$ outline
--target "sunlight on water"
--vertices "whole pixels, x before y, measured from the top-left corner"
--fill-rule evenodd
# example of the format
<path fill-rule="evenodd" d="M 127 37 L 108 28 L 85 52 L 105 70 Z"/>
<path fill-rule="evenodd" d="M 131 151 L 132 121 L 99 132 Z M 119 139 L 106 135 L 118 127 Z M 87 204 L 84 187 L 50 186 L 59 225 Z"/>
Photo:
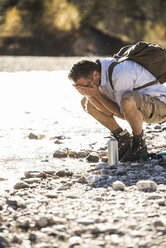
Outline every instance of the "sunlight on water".
<path fill-rule="evenodd" d="M 83 96 L 78 93 L 67 78 L 68 71 L 61 71 L 52 72 L 42 71 L 18 72 L 1 72 L 0 89 L 0 113 L 1 117 L 0 126 L 0 144 L 1 148 L 0 153 L 0 177 L 9 180 L 5 181 L 0 181 L 0 189 L 9 188 L 21 176 L 23 176 L 23 171 L 33 169 L 53 169 L 53 167 L 58 166 L 59 161 L 51 160 L 53 152 L 60 147 L 52 142 L 50 138 L 57 135 L 63 135 L 67 137 L 65 145 L 59 146 L 62 148 L 70 147 L 71 149 L 80 150 L 89 147 L 89 143 L 92 143 L 98 140 L 105 141 L 104 136 L 109 136 L 109 131 L 94 120 L 91 116 L 86 114 L 82 109 L 80 102 Z M 46 138 L 39 140 L 28 140 L 29 133 L 41 134 Z M 42 157 L 47 155 L 50 157 L 51 163 L 46 165 L 41 163 Z M 80 166 L 74 160 L 70 166 Z M 87 112 L 87 101 L 85 102 Z M 65 164 L 69 163 L 66 160 Z"/>

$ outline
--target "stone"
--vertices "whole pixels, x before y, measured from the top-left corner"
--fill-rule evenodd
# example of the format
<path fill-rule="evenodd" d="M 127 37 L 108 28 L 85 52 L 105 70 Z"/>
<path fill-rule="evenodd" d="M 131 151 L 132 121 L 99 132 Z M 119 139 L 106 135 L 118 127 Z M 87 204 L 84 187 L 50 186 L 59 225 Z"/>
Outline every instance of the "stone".
<path fill-rule="evenodd" d="M 155 171 L 160 173 L 161 172 L 165 169 L 163 167 L 159 165 L 155 165 L 154 169 Z"/>
<path fill-rule="evenodd" d="M 87 176 L 86 179 L 88 183 L 95 183 L 99 181 L 100 181 L 101 177 L 97 176 Z"/>
<path fill-rule="evenodd" d="M 145 181 L 147 180 L 140 180 L 142 181 L 138 181 L 136 185 L 138 190 L 142 191 L 146 190 L 144 191 L 148 190 L 152 191 L 151 190 L 153 191 L 157 189 L 157 184 L 154 182 L 149 180 Z"/>
<path fill-rule="evenodd" d="M 14 185 L 14 189 L 22 189 L 27 188 L 30 186 L 26 183 L 22 182 L 19 182 Z"/>
<path fill-rule="evenodd" d="M 57 192 L 50 192 L 45 195 L 49 198 L 58 198 L 58 196 Z"/>
<path fill-rule="evenodd" d="M 91 153 L 87 156 L 86 160 L 89 162 L 98 162 L 99 160 L 99 156 L 95 153 Z"/>
<path fill-rule="evenodd" d="M 32 184 L 41 182 L 41 179 L 39 178 L 27 178 L 29 179 L 25 179 L 24 182 L 28 184 Z"/>
<path fill-rule="evenodd" d="M 155 125 L 154 128 L 154 129 L 158 129 L 156 130 L 161 129 L 161 125 L 157 124 L 159 125 Z"/>
<path fill-rule="evenodd" d="M 88 182 L 85 176 L 81 176 L 78 180 L 79 183 L 88 183 Z"/>
<path fill-rule="evenodd" d="M 108 162 L 108 157 L 107 156 L 103 156 L 101 159 L 102 162 Z"/>
<path fill-rule="evenodd" d="M 38 171 L 25 171 L 24 174 L 25 177 L 28 178 L 47 178 L 47 177 L 46 173 Z"/>
<path fill-rule="evenodd" d="M 6 240 L 8 239 L 3 238 L 5 237 L 0 236 L 0 247 L 3 248 L 7 248 L 11 247 L 8 241 Z"/>
<path fill-rule="evenodd" d="M 45 227 L 49 225 L 49 221 L 47 217 L 42 217 L 36 221 L 36 225 L 41 228 Z"/>
<path fill-rule="evenodd" d="M 66 218 L 56 217 L 58 216 L 54 216 L 50 218 L 49 217 L 49 222 L 51 225 L 58 224 L 66 224 L 67 221 Z"/>
<path fill-rule="evenodd" d="M 125 190 L 125 186 L 123 182 L 119 181 L 115 181 L 112 185 L 112 188 L 115 190 L 121 190 L 121 191 Z"/>
<path fill-rule="evenodd" d="M 67 151 L 65 150 L 56 150 L 53 154 L 53 158 L 66 158 L 67 156 Z"/>
<path fill-rule="evenodd" d="M 56 171 L 56 176 L 61 177 L 65 177 L 66 175 L 66 171 L 62 170 L 61 170 L 57 172 Z"/>
<path fill-rule="evenodd" d="M 38 135 L 36 135 L 32 133 L 31 132 L 28 136 L 29 139 L 33 139 L 37 140 L 38 139 Z"/>
<path fill-rule="evenodd" d="M 153 193 L 148 195 L 148 199 L 151 200 L 162 199 L 164 197 L 162 196 L 161 195 L 156 193 Z"/>

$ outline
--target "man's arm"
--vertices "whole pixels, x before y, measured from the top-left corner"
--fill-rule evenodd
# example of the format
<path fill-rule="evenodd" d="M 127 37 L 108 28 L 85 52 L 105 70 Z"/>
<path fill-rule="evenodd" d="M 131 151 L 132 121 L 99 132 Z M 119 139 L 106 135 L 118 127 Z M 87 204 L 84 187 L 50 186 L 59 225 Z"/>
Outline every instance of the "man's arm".
<path fill-rule="evenodd" d="M 124 117 L 122 113 L 121 113 L 118 105 L 116 105 L 118 104 L 109 99 L 104 96 L 100 93 L 101 94 L 97 94 L 97 96 L 95 96 L 96 99 L 114 115 L 120 118 L 124 119 Z"/>
<path fill-rule="evenodd" d="M 114 102 L 102 95 L 99 89 L 100 88 L 95 85 L 92 85 L 92 87 L 88 87 L 72 85 L 78 90 L 78 92 L 81 94 L 85 96 L 88 96 L 88 98 L 94 98 L 98 101 L 109 111 L 114 115 L 120 118 L 124 119 L 124 117 L 122 113 L 120 113 L 120 110 L 118 104 Z"/>

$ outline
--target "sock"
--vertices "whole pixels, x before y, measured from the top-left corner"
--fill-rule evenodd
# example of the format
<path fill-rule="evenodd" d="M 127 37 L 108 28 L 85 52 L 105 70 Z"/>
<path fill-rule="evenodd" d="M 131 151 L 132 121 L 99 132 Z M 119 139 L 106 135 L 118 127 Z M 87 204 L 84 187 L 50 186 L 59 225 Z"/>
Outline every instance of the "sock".
<path fill-rule="evenodd" d="M 116 136 L 120 134 L 123 130 L 120 126 L 119 128 L 115 129 L 117 130 L 111 131 L 114 137 L 115 136 Z"/>
<path fill-rule="evenodd" d="M 140 139 L 144 139 L 144 134 L 143 129 L 140 135 L 135 135 L 133 134 L 134 139 L 139 140 Z"/>

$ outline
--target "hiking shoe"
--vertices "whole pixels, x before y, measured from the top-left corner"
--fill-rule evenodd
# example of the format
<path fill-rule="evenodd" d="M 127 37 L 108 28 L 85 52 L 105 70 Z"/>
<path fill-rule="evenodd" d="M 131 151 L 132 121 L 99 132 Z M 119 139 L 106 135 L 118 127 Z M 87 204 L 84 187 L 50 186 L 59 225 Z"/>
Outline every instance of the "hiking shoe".
<path fill-rule="evenodd" d="M 124 162 L 130 161 L 131 162 L 141 160 L 147 160 L 148 158 L 147 147 L 145 143 L 145 139 L 143 137 L 143 133 L 137 136 L 133 136 L 132 140 L 132 144 L 130 148 L 127 152 L 122 158 L 121 161 Z"/>
<path fill-rule="evenodd" d="M 128 130 L 122 130 L 121 128 L 121 132 L 120 132 L 116 134 L 112 132 L 113 137 L 118 141 L 118 148 L 119 156 L 119 160 L 121 160 L 121 159 L 127 152 L 131 145 L 131 140 L 132 142 L 130 134 L 126 131 Z"/>

